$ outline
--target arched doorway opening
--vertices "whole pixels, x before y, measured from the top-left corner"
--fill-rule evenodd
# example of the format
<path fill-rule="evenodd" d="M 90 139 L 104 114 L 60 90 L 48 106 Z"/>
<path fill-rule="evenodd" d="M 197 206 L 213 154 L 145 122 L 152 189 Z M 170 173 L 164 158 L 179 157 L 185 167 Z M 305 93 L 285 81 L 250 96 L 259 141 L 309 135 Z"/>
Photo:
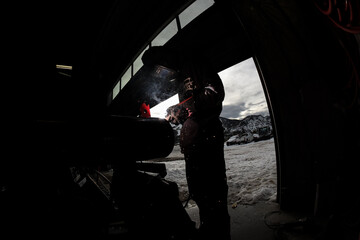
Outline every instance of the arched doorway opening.
<path fill-rule="evenodd" d="M 172 38 L 166 45 L 172 47 L 205 52 L 210 60 L 215 63 L 218 72 L 252 57 L 260 76 L 274 130 L 274 141 L 277 164 L 277 199 L 283 209 L 301 211 L 314 214 L 321 212 L 328 214 L 337 210 L 339 205 L 325 199 L 333 193 L 344 193 L 336 186 L 348 183 L 352 186 L 356 186 L 353 173 L 354 159 L 350 155 L 355 153 L 357 139 L 350 135 L 351 126 L 358 126 L 355 119 L 360 119 L 355 111 L 356 105 L 346 98 L 351 95 L 351 100 L 358 100 L 358 94 L 353 90 L 358 88 L 358 81 L 353 77 L 359 67 L 350 64 L 354 71 L 350 71 L 346 64 L 357 57 L 357 45 L 354 37 L 333 28 L 318 12 L 312 2 L 301 3 L 280 1 L 240 2 L 226 1 L 224 5 L 218 2 L 216 7 L 210 9 Z M 339 145 L 333 141 L 334 137 L 345 140 Z M 349 49 L 356 50 L 355 57 L 351 56 Z M 350 163 L 346 167 L 342 165 L 341 160 Z M 341 125 L 345 128 L 336 127 L 334 132 L 328 130 Z M 339 174 L 337 167 L 345 170 Z M 351 192 L 356 199 L 359 194 Z M 343 205 L 344 200 L 337 198 Z M 199 39 L 193 40 L 197 35 Z"/>

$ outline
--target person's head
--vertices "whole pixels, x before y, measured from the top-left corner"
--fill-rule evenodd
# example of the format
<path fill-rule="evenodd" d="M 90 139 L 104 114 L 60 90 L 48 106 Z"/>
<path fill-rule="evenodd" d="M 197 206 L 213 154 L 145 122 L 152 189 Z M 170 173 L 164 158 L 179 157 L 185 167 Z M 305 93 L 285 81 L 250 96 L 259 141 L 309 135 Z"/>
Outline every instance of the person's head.
<path fill-rule="evenodd" d="M 142 60 L 144 65 L 153 66 L 159 65 L 170 69 L 175 71 L 179 71 L 179 55 L 176 50 L 172 49 L 162 46 L 154 46 L 145 51 L 145 52 L 142 57 Z"/>
<path fill-rule="evenodd" d="M 143 55 L 142 60 L 145 66 L 149 66 L 154 69 L 155 75 L 161 79 L 168 80 L 169 76 L 163 76 L 167 74 L 167 72 L 162 70 L 165 69 L 172 71 L 174 79 L 177 80 L 173 82 L 178 86 L 180 95 L 187 98 L 191 96 L 195 86 L 194 72 L 198 71 L 196 62 L 198 58 L 197 54 L 189 53 L 189 51 L 180 50 L 163 46 L 157 46 L 149 48 Z M 161 74 L 164 72 L 166 74 Z"/>

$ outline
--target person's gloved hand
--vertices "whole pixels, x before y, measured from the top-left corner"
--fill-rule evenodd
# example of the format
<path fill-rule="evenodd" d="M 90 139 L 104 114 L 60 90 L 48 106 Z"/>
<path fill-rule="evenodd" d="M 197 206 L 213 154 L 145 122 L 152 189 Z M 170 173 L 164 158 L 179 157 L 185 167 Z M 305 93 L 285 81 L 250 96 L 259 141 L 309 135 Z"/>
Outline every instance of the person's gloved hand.
<path fill-rule="evenodd" d="M 181 106 L 182 105 L 172 105 L 174 106 L 170 106 L 167 110 L 167 114 L 165 117 L 166 120 L 176 125 L 183 124 L 188 117 L 189 115 L 189 111 Z"/>

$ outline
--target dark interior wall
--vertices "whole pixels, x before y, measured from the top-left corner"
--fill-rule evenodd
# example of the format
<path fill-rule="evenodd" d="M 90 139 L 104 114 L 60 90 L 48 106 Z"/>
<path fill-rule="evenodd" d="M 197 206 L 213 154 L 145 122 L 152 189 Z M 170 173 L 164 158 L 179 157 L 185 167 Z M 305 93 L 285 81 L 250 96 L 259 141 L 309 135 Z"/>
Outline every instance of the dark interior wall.
<path fill-rule="evenodd" d="M 276 129 L 276 143 L 278 151 L 279 199 L 282 208 L 287 209 L 302 210 L 326 214 L 337 212 L 342 207 L 359 211 L 359 181 L 354 170 L 356 168 L 359 156 L 355 149 L 359 148 L 359 96 L 357 92 L 359 85 L 359 59 L 358 44 L 353 35 L 334 27 L 327 17 L 319 13 L 312 1 L 296 2 L 298 1 L 267 0 L 265 1 L 230 1 L 231 6 L 248 35 L 255 55 L 255 60 L 263 78 L 265 89 L 270 101 L 273 119 Z M 349 195 L 345 194 L 346 188 Z M 347 202 L 352 202 L 350 207 Z"/>

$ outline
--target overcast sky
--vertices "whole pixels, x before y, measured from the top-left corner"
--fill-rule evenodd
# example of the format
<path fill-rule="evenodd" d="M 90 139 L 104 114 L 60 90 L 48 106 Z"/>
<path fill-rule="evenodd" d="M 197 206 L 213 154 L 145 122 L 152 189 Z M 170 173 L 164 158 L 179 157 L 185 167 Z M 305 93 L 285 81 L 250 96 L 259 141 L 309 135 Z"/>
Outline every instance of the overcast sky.
<path fill-rule="evenodd" d="M 222 79 L 225 89 L 225 99 L 223 103 L 223 110 L 221 114 L 222 117 L 237 119 L 242 119 L 249 115 L 254 115 L 259 114 L 264 116 L 269 115 L 266 101 L 263 89 L 260 81 L 259 76 L 252 58 L 250 58 L 219 73 L 220 78 Z"/>
<path fill-rule="evenodd" d="M 253 61 L 251 58 L 218 73 L 223 82 L 225 89 L 225 98 L 223 104 L 223 110 L 220 117 L 223 117 L 233 119 L 242 119 L 249 115 L 255 115 L 259 114 L 264 116 L 269 115 L 266 101 L 257 70 Z M 164 118 L 167 108 L 178 103 L 178 98 L 177 95 L 151 109 L 151 116 L 153 117 Z"/>

